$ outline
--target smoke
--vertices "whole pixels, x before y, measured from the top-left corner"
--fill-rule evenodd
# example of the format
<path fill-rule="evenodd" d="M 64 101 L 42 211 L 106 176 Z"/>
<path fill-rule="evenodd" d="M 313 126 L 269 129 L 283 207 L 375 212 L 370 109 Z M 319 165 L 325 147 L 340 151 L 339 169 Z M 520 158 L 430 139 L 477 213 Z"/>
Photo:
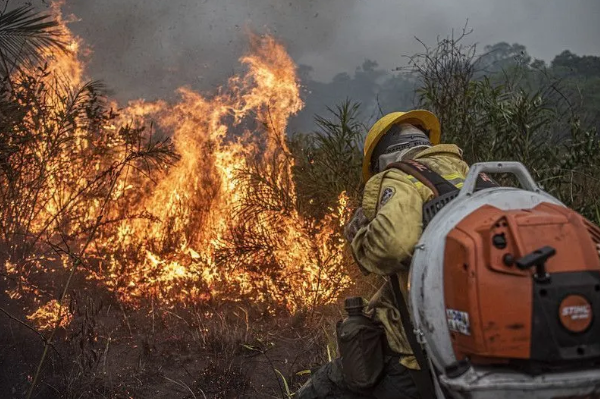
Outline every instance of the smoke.
<path fill-rule="evenodd" d="M 600 23 L 600 0 L 580 0 L 567 2 L 559 0 L 455 0 L 451 1 L 437 0 L 372 0 L 356 2 L 350 16 L 336 33 L 329 53 L 325 55 L 316 50 L 304 55 L 300 61 L 315 67 L 315 75 L 324 80 L 347 66 L 355 67 L 365 59 L 375 60 L 385 69 L 392 69 L 405 62 L 404 56 L 411 55 L 423 49 L 417 38 L 431 46 L 435 44 L 438 37 L 446 37 L 453 32 L 456 38 L 467 22 L 474 32 L 465 39 L 469 43 L 478 42 L 482 51 L 484 46 L 500 42 L 519 43 L 525 45 L 532 56 L 550 61 L 563 50 L 568 49 L 577 54 L 600 55 Z"/>
<path fill-rule="evenodd" d="M 247 30 L 272 34 L 284 43 L 295 61 L 311 67 L 310 78 L 324 82 L 341 72 L 351 73 L 367 59 L 376 60 L 382 69 L 389 71 L 406 62 L 402 55 L 410 55 L 422 49 L 415 36 L 429 44 L 434 44 L 438 36 L 445 37 L 454 30 L 456 35 L 467 21 L 474 31 L 468 38 L 468 42 L 480 42 L 482 51 L 484 45 L 504 41 L 524 44 L 532 56 L 549 61 L 566 48 L 578 54 L 600 54 L 600 23 L 600 0 L 565 1 L 561 0 L 396 0 L 169 0 L 113 0 L 75 1 L 67 0 L 64 10 L 78 16 L 81 20 L 69 26 L 92 47 L 93 54 L 88 69 L 93 78 L 105 80 L 121 101 L 141 97 L 146 99 L 169 98 L 177 87 L 187 85 L 200 90 L 209 90 L 221 84 L 239 69 L 238 57 L 247 49 Z"/>
<path fill-rule="evenodd" d="M 93 52 L 93 57 L 88 69 L 94 77 L 106 80 L 115 90 L 119 98 L 144 97 L 150 99 L 170 95 L 176 87 L 186 84 L 204 90 L 223 83 L 224 79 L 236 72 L 239 67 L 237 60 L 247 48 L 247 31 L 271 34 L 285 43 L 288 50 L 296 59 L 300 58 L 308 51 L 322 52 L 325 56 L 343 20 L 349 16 L 343 10 L 352 10 L 357 0 L 298 1 L 270 0 L 172 0 L 168 2 L 157 0 L 104 0 L 67 3 L 63 10 L 76 15 L 81 21 L 69 25 L 75 33 L 82 36 Z"/>

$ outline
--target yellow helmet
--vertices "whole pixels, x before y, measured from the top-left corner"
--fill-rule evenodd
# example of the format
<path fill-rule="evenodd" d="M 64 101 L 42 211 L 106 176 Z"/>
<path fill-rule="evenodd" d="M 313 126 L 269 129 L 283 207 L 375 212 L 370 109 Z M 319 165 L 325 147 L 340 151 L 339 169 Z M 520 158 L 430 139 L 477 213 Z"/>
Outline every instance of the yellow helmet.
<path fill-rule="evenodd" d="M 400 123 L 409 123 L 422 129 L 428 133 L 429 139 L 432 144 L 436 145 L 440 143 L 441 130 L 439 121 L 433 113 L 425 110 L 414 110 L 406 112 L 396 112 L 385 115 L 375 123 L 367 134 L 364 145 L 364 151 L 362 171 L 363 181 L 364 183 L 372 176 L 371 165 L 371 157 L 375 148 L 382 137 L 387 133 L 391 126 Z"/>

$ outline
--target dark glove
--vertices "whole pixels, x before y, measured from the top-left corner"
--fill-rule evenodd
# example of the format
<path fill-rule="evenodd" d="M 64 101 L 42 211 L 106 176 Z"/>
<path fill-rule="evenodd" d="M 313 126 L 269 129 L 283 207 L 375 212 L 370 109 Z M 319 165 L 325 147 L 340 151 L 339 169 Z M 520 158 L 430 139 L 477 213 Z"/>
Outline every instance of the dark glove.
<path fill-rule="evenodd" d="M 351 220 L 346 226 L 344 231 L 344 235 L 348 242 L 352 242 L 357 233 L 362 227 L 366 226 L 369 222 L 368 218 L 364 214 L 363 210 L 360 206 L 355 212 Z"/>

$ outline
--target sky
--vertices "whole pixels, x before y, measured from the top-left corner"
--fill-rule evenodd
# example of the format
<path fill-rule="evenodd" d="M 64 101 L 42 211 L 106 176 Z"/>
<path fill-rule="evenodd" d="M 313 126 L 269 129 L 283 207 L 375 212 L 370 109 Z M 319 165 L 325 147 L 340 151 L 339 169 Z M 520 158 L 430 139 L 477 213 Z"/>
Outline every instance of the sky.
<path fill-rule="evenodd" d="M 531 56 L 549 61 L 566 48 L 579 55 L 600 55 L 600 0 L 66 0 L 64 10 L 78 17 L 78 21 L 70 24 L 70 28 L 85 40 L 93 52 L 87 69 L 94 79 L 104 79 L 119 100 L 169 98 L 177 87 L 187 85 L 205 91 L 226 83 L 226 78 L 240 69 L 238 59 L 247 48 L 247 32 L 270 33 L 283 42 L 296 63 L 310 66 L 312 79 L 325 82 L 340 72 L 352 72 L 367 59 L 377 61 L 382 69 L 391 70 L 407 62 L 405 57 L 422 49 L 415 36 L 431 45 L 435 44 L 436 38 L 459 33 L 467 21 L 473 33 L 467 37 L 468 43 L 477 42 L 481 47 L 502 41 L 525 44 Z"/>

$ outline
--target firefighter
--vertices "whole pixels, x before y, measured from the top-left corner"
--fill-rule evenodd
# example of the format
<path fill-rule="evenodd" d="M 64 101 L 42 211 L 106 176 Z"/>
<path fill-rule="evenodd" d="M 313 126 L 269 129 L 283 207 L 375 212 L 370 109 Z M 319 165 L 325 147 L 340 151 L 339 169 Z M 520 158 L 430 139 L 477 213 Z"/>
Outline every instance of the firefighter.
<path fill-rule="evenodd" d="M 407 112 L 394 112 L 383 117 L 372 126 L 365 140 L 362 176 L 365 183 L 362 204 L 346 227 L 345 234 L 359 268 L 365 276 L 371 273 L 383 276 L 397 275 L 403 296 L 407 298 L 408 267 L 413 250 L 423 230 L 422 217 L 422 205 L 433 197 L 433 192 L 414 177 L 395 168 L 388 168 L 392 163 L 413 159 L 426 166 L 460 189 L 468 171 L 468 165 L 462 160 L 462 152 L 456 145 L 440 144 L 440 123 L 433 113 L 423 110 L 414 110 Z M 376 379 L 374 386 L 350 389 L 339 357 L 318 369 L 298 393 L 298 399 L 334 398 L 420 398 L 417 380 L 426 378 L 420 370 L 406 337 L 390 285 L 386 283 L 370 300 L 366 309 L 368 314 L 377 325 L 382 326 L 385 332 L 385 352 L 383 372 Z"/>

